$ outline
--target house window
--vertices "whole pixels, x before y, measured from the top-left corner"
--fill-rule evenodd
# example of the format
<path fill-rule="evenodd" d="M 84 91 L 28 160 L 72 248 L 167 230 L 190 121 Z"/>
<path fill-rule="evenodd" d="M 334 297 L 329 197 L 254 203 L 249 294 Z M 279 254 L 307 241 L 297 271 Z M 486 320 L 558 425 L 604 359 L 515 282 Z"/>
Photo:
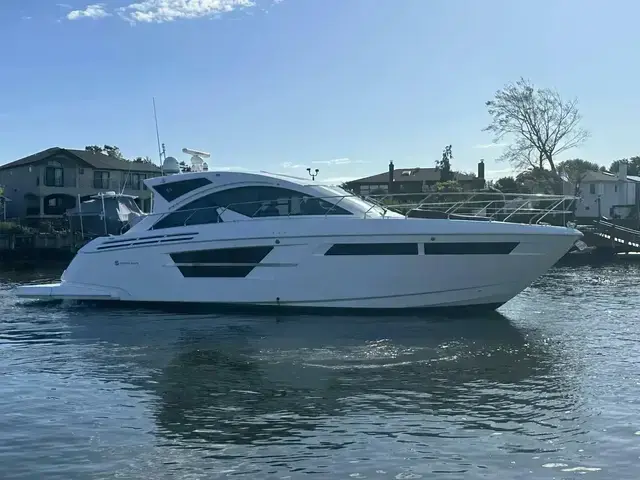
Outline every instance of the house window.
<path fill-rule="evenodd" d="M 614 192 L 618 192 L 618 185 L 614 185 Z"/>
<path fill-rule="evenodd" d="M 594 183 L 590 183 L 592 184 L 589 184 L 589 190 L 590 194 L 595 194 L 596 192 L 596 185 Z"/>
<path fill-rule="evenodd" d="M 109 189 L 110 172 L 106 171 L 94 171 L 94 188 L 99 189 Z"/>
<path fill-rule="evenodd" d="M 188 225 L 195 225 L 222 222 L 218 214 L 226 209 L 248 217 L 264 217 L 298 215 L 352 215 L 347 210 L 324 200 L 312 197 L 296 191 L 278 187 L 258 186 L 249 186 L 229 189 L 203 196 L 185 205 L 176 211 L 159 220 L 152 228 L 157 229 Z"/>
<path fill-rule="evenodd" d="M 58 208 L 62 206 L 62 199 L 59 197 L 52 197 L 54 198 L 49 198 L 47 204 L 48 202 L 48 207 L 54 208 Z"/>
<path fill-rule="evenodd" d="M 127 178 L 125 182 L 125 188 L 127 188 L 135 190 L 140 190 L 141 188 L 143 175 L 136 173 L 129 173 L 126 178 Z"/>
<path fill-rule="evenodd" d="M 64 187 L 64 170 L 62 166 L 59 162 L 53 161 L 49 161 L 45 169 L 45 185 L 52 187 Z"/>

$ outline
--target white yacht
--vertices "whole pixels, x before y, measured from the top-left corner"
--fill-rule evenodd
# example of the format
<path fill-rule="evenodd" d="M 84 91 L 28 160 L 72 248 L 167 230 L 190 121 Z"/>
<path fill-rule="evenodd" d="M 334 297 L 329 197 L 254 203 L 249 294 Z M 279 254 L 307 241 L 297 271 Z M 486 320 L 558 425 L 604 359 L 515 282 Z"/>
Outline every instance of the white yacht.
<path fill-rule="evenodd" d="M 220 306 L 366 310 L 371 311 L 420 309 L 438 307 L 476 307 L 493 310 L 516 296 L 569 251 L 582 234 L 573 228 L 451 218 L 411 218 L 338 188 L 282 175 L 236 171 L 199 171 L 168 175 L 145 180 L 155 197 L 152 212 L 137 219 L 126 233 L 96 238 L 81 248 L 62 276 L 60 283 L 21 286 L 15 290 L 18 297 L 121 302 L 205 303 Z"/>

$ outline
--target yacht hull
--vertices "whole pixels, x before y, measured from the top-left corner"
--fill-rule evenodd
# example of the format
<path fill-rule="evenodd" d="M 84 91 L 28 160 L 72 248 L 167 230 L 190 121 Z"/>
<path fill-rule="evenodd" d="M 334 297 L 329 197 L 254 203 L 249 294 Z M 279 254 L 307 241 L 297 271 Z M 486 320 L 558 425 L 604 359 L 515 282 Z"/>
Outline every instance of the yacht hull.
<path fill-rule="evenodd" d="M 16 296 L 27 298 L 176 305 L 205 305 L 223 308 L 251 308 L 299 311 L 345 311 L 362 312 L 438 309 L 494 309 L 509 301 L 544 273 L 566 253 L 582 235 L 576 230 L 560 227 L 470 221 L 386 219 L 336 222 L 318 221 L 304 225 L 296 232 L 283 222 L 273 222 L 268 235 L 256 235 L 255 231 L 241 232 L 243 222 L 237 222 L 232 234 L 221 225 L 205 226 L 193 235 L 184 227 L 157 234 L 152 231 L 136 238 L 126 235 L 95 240 L 81 250 L 65 272 L 60 283 L 17 287 Z"/>

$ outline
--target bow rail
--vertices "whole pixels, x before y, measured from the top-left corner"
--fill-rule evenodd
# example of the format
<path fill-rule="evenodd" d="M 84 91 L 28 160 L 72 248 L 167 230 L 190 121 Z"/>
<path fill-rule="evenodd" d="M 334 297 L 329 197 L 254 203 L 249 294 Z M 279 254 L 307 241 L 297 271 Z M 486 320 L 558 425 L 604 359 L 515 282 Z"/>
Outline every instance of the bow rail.
<path fill-rule="evenodd" d="M 451 218 L 462 217 L 475 217 L 499 221 L 536 224 L 542 223 L 550 217 L 563 217 L 562 225 L 566 224 L 567 220 L 573 217 L 573 207 L 579 197 L 568 195 L 530 194 L 523 194 L 481 191 L 483 192 L 431 192 L 416 202 L 398 203 L 395 199 L 399 197 L 410 198 L 415 198 L 417 194 L 393 194 L 369 196 L 364 198 L 375 200 L 376 205 L 395 210 L 408 216 L 410 211 L 437 211 L 447 215 Z"/>

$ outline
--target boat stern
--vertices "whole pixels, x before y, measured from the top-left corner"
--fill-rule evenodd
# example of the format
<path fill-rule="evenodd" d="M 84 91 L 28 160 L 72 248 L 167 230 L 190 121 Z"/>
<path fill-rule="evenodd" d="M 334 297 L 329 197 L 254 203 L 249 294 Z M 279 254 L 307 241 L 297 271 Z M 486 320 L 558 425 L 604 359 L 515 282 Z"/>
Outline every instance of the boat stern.
<path fill-rule="evenodd" d="M 45 284 L 33 285 L 24 285 L 15 288 L 13 292 L 18 298 L 26 298 L 46 300 L 114 300 L 120 298 L 116 293 L 103 288 L 85 285 L 79 285 L 66 282 Z"/>

